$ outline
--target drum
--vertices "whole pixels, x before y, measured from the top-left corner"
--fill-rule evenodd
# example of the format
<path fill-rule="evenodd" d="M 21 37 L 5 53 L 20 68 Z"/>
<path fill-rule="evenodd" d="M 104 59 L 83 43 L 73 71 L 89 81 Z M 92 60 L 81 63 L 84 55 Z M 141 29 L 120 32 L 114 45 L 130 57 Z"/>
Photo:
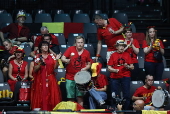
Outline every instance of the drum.
<path fill-rule="evenodd" d="M 92 88 L 92 84 L 93 86 L 91 79 L 91 74 L 87 71 L 80 71 L 76 73 L 74 77 L 74 79 L 76 83 L 76 85 L 79 91 L 81 91 L 85 92 Z"/>
<path fill-rule="evenodd" d="M 166 106 L 168 103 L 169 96 L 167 95 L 169 95 L 168 91 L 164 90 L 158 90 L 154 91 L 154 92 L 152 96 L 152 100 L 153 106 L 158 107 L 158 108 L 161 107 Z"/>

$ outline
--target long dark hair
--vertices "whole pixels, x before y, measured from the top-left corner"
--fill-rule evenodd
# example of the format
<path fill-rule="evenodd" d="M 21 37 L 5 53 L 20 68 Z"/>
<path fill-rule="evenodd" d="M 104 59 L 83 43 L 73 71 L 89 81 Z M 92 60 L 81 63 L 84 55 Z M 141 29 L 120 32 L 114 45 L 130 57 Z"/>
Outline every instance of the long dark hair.
<path fill-rule="evenodd" d="M 40 43 L 38 47 L 39 53 L 42 53 L 41 48 L 43 44 L 47 44 L 48 46 L 48 53 L 50 53 L 49 48 L 49 43 L 47 41 L 44 41 L 40 42 Z"/>

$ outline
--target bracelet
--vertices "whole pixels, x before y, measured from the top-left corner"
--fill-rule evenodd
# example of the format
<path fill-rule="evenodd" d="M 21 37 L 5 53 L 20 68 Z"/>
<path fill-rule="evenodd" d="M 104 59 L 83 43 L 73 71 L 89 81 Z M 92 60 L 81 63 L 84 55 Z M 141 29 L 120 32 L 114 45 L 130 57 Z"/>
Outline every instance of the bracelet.
<path fill-rule="evenodd" d="M 96 57 L 100 57 L 100 54 L 96 54 Z"/>

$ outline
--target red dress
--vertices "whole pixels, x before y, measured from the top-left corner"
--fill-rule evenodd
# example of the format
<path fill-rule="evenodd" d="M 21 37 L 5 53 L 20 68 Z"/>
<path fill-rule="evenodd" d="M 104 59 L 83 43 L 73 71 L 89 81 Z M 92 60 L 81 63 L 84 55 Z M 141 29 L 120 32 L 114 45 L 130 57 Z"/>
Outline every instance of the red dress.
<path fill-rule="evenodd" d="M 54 66 L 56 62 L 55 57 L 54 58 L 53 54 L 49 54 L 45 60 L 44 60 L 46 65 L 44 66 L 41 65 L 40 70 L 36 72 L 33 72 L 34 81 L 33 82 L 31 89 L 31 107 L 32 109 L 37 108 L 41 108 L 41 110 L 46 110 L 51 111 L 60 101 L 61 103 L 61 94 L 60 89 L 57 83 L 57 81 L 55 77 Z M 37 65 L 39 62 L 39 54 L 37 54 L 34 63 L 34 65 Z"/>
<path fill-rule="evenodd" d="M 10 64 L 11 64 L 13 68 L 12 71 L 12 75 L 15 79 L 17 76 L 18 75 L 22 78 L 24 78 L 25 72 L 25 67 L 26 67 L 28 63 L 25 61 L 23 61 L 23 62 L 19 67 L 14 61 L 13 59 L 11 62 L 10 60 Z M 11 79 L 9 79 L 8 82 L 12 92 L 13 90 L 14 92 L 15 85 L 17 81 L 15 81 Z M 18 69 L 20 66 L 20 72 L 18 73 Z"/>

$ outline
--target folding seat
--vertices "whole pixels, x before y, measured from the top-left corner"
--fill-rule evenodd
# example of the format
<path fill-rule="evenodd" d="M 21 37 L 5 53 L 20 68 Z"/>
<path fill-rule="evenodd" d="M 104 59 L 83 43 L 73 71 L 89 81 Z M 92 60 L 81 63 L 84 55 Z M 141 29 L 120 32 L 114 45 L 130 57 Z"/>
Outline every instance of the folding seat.
<path fill-rule="evenodd" d="M 98 43 L 97 38 L 97 33 L 87 33 L 87 43 L 92 44 L 94 49 L 95 54 L 97 50 L 97 41 Z"/>
<path fill-rule="evenodd" d="M 108 68 L 101 68 L 101 69 L 100 73 L 103 74 L 109 78 L 110 76 L 110 71 L 108 71 Z"/>
<path fill-rule="evenodd" d="M 22 59 L 28 63 L 28 69 L 30 65 L 30 64 L 33 60 L 33 58 L 29 56 L 26 56 Z"/>
<path fill-rule="evenodd" d="M 54 18 L 54 22 L 71 22 L 71 19 L 69 14 L 55 14 Z"/>
<path fill-rule="evenodd" d="M 70 45 L 59 45 L 59 47 L 60 51 L 63 55 L 64 53 L 69 46 L 70 48 Z"/>
<path fill-rule="evenodd" d="M 136 28 L 134 24 L 134 23 L 129 27 L 132 29 L 132 33 L 136 33 Z"/>
<path fill-rule="evenodd" d="M 57 81 L 61 81 L 61 78 L 65 78 L 66 70 L 65 68 L 57 68 L 59 69 L 55 69 L 56 75 L 56 77 Z"/>
<path fill-rule="evenodd" d="M 8 12 L 4 9 L 0 9 L 0 14 L 2 13 L 6 13 Z"/>
<path fill-rule="evenodd" d="M 32 51 L 32 50 L 29 44 L 24 44 L 24 48 L 23 48 L 26 56 L 30 56 L 30 54 Z"/>
<path fill-rule="evenodd" d="M 89 13 L 90 19 L 93 19 L 93 16 L 96 14 L 102 14 L 102 11 L 100 10 L 90 10 Z"/>
<path fill-rule="evenodd" d="M 90 52 L 90 56 L 92 57 L 95 56 L 94 51 L 93 45 L 91 44 L 84 44 L 84 48 Z"/>
<path fill-rule="evenodd" d="M 73 10 L 70 10 L 69 14 L 71 18 L 72 20 L 74 15 L 75 14 L 83 14 L 84 13 L 83 10 L 77 9 Z"/>
<path fill-rule="evenodd" d="M 87 34 L 90 33 L 97 33 L 97 28 L 96 24 L 92 23 L 84 23 L 84 30 L 83 28 L 84 32 L 83 32 L 85 37 L 87 38 Z"/>
<path fill-rule="evenodd" d="M 71 22 L 78 23 L 90 23 L 90 19 L 88 14 L 84 13 L 86 14 L 74 14 L 73 19 L 73 21 Z"/>
<path fill-rule="evenodd" d="M 36 9 L 32 10 L 32 16 L 34 20 L 36 15 L 36 14 L 40 14 L 45 13 L 47 12 L 43 9 Z"/>
<path fill-rule="evenodd" d="M 131 81 L 130 86 L 130 97 L 131 99 L 134 93 L 135 93 L 136 89 L 144 85 L 143 81 Z"/>
<path fill-rule="evenodd" d="M 157 89 L 158 86 L 163 87 L 161 88 L 166 90 L 167 89 L 166 86 L 165 82 L 161 80 L 157 81 L 154 81 L 153 86 L 155 86 Z"/>
<path fill-rule="evenodd" d="M 142 56 L 138 56 L 137 58 L 138 60 L 139 68 L 144 68 L 144 57 Z"/>
<path fill-rule="evenodd" d="M 75 38 L 78 36 L 82 36 L 85 40 L 84 34 L 82 33 L 69 33 L 68 38 L 68 45 L 73 46 L 75 42 Z M 86 43 L 86 42 L 85 41 L 85 43 Z"/>
<path fill-rule="evenodd" d="M 113 12 L 112 17 L 117 19 L 118 21 L 124 25 L 124 24 L 128 24 L 128 17 L 126 13 L 114 13 Z"/>
<path fill-rule="evenodd" d="M 66 45 L 66 41 L 65 37 L 63 33 L 54 33 L 54 34 L 58 39 L 59 45 Z"/>
<path fill-rule="evenodd" d="M 0 83 L 3 83 L 4 81 L 4 77 L 2 72 L 0 68 Z"/>
<path fill-rule="evenodd" d="M 52 22 L 52 19 L 50 14 L 48 13 L 42 13 L 40 14 L 36 14 L 34 22 L 35 23 L 49 22 Z"/>
<path fill-rule="evenodd" d="M 3 23 L 13 23 L 13 20 L 11 14 L 7 13 L 4 13 L 0 14 L 0 25 Z"/>
<path fill-rule="evenodd" d="M 106 56 L 107 54 L 107 45 L 102 45 L 100 55 L 102 59 L 103 59 L 106 64 L 107 62 Z"/>
<path fill-rule="evenodd" d="M 51 15 L 54 20 L 55 13 L 56 14 L 64 14 L 64 10 L 58 9 L 54 9 L 56 10 L 51 10 Z"/>
<path fill-rule="evenodd" d="M 170 80 L 170 68 L 164 68 L 164 73 L 163 71 L 162 79 L 164 79 L 169 78 Z"/>

